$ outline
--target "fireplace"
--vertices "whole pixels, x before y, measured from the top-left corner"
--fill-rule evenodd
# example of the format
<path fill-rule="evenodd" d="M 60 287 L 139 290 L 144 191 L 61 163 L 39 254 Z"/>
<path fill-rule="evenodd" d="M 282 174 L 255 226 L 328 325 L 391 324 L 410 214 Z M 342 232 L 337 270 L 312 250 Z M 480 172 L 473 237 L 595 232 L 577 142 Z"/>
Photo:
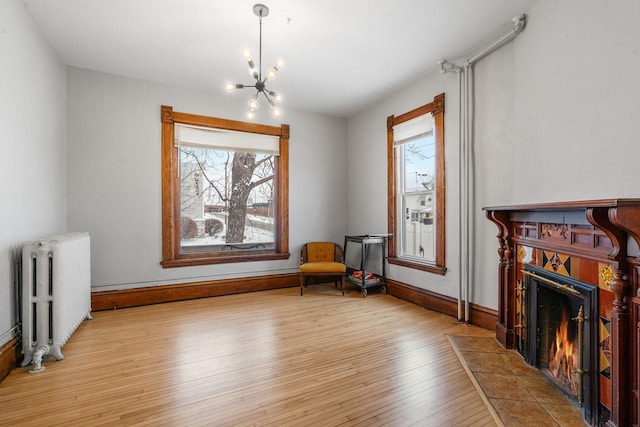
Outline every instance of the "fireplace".
<path fill-rule="evenodd" d="M 565 392 L 582 410 L 586 421 L 592 425 L 611 427 L 640 426 L 640 258 L 640 199 L 607 199 L 585 201 L 490 207 L 484 208 L 488 219 L 498 227 L 498 306 L 495 338 L 505 347 L 517 350 L 527 362 L 541 370 Z"/>
<path fill-rule="evenodd" d="M 587 421 L 591 424 L 597 424 L 598 406 L 597 385 L 598 365 L 598 332 L 597 327 L 598 310 L 597 287 L 579 281 L 532 265 L 525 265 L 523 273 L 525 278 L 520 290 L 522 321 L 520 325 L 523 331 L 517 349 L 524 358 L 527 363 L 538 368 L 568 396 L 583 412 Z"/>

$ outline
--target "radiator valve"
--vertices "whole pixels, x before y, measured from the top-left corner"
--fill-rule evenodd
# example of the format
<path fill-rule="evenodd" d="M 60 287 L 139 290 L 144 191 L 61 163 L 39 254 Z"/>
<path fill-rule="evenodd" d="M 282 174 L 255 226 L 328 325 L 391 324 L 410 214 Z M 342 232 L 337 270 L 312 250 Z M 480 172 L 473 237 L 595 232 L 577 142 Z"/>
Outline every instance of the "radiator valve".
<path fill-rule="evenodd" d="M 49 351 L 46 346 L 39 346 L 35 351 L 33 355 L 33 369 L 29 370 L 29 373 L 38 373 L 44 371 L 46 368 L 42 365 L 42 361 L 44 357 Z"/>

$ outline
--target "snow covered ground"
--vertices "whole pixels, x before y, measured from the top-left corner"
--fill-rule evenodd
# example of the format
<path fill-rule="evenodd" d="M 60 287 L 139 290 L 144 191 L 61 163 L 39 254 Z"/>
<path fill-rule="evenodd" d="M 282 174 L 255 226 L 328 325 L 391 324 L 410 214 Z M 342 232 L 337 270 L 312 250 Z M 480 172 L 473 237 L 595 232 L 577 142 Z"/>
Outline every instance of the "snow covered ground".
<path fill-rule="evenodd" d="M 275 219 L 266 217 L 251 215 L 247 215 L 247 219 L 245 227 L 245 237 L 244 241 L 238 243 L 255 245 L 261 243 L 268 247 L 273 245 L 274 239 L 273 223 Z M 215 236 L 207 236 L 199 238 L 181 240 L 181 247 L 190 247 L 219 245 L 221 246 L 225 245 L 225 231 L 224 229 Z M 205 214 L 205 218 L 216 218 L 225 223 L 226 213 L 213 213 L 211 214 Z"/>

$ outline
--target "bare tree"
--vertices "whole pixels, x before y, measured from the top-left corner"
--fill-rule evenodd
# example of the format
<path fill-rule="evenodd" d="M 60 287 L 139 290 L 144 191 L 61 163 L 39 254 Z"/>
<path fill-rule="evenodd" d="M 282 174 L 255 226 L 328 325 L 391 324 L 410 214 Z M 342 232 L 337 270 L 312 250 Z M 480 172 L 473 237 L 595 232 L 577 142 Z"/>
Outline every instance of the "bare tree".
<path fill-rule="evenodd" d="M 421 184 L 424 189 L 431 190 L 435 189 L 435 176 L 429 172 L 429 169 L 433 169 L 434 165 L 435 152 L 434 151 L 434 142 L 422 139 L 404 145 L 406 164 L 414 164 L 415 167 L 424 168 L 424 162 L 428 161 L 431 167 L 423 169 L 422 171 L 415 171 L 416 182 Z"/>
<path fill-rule="evenodd" d="M 214 193 L 227 209 L 227 226 L 225 238 L 225 243 L 232 244 L 242 243 L 244 239 L 248 199 L 252 191 L 257 188 L 262 190 L 265 196 L 272 198 L 274 170 L 274 156 L 259 156 L 255 153 L 241 152 L 234 152 L 231 159 L 231 152 L 204 149 L 186 148 L 182 147 L 183 159 L 194 165 L 203 180 L 204 187 L 201 194 Z M 183 181 L 190 177 L 184 176 Z M 188 203 L 193 201 L 184 201 Z"/>
<path fill-rule="evenodd" d="M 229 211 L 227 231 L 225 239 L 226 243 L 241 243 L 244 239 L 244 232 L 246 220 L 246 213 L 247 201 L 252 190 L 260 185 L 273 179 L 273 167 L 270 175 L 260 177 L 253 182 L 254 171 L 264 165 L 272 161 L 272 156 L 267 156 L 256 162 L 256 153 L 235 152 L 233 159 L 231 173 L 231 191 L 229 203 Z"/>
<path fill-rule="evenodd" d="M 226 205 L 228 201 L 228 165 L 230 158 L 230 153 L 226 151 L 216 151 L 198 148 L 190 148 L 182 147 L 181 150 L 183 157 L 183 163 L 188 162 L 194 164 L 196 169 L 205 181 L 202 194 L 208 194 L 211 190 L 216 194 L 222 203 Z M 220 165 L 221 161 L 223 166 L 221 171 Z M 188 177 L 182 176 L 183 181 Z M 221 160 L 216 159 L 222 156 Z"/>

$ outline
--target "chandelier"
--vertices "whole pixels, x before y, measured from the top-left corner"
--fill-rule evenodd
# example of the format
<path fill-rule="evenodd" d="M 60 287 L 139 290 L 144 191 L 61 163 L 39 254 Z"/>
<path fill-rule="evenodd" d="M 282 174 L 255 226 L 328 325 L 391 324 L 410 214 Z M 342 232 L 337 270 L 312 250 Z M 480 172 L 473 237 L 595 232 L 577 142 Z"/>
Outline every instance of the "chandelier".
<path fill-rule="evenodd" d="M 280 59 L 276 65 L 268 69 L 263 76 L 262 69 L 262 18 L 268 16 L 269 12 L 268 7 L 262 4 L 256 4 L 252 7 L 254 12 L 259 18 L 260 35 L 259 42 L 259 48 L 258 67 L 256 67 L 249 49 L 244 49 L 243 55 L 249 66 L 249 73 L 256 81 L 252 84 L 237 84 L 229 81 L 224 84 L 227 91 L 231 92 L 237 89 L 250 88 L 256 88 L 256 93 L 248 102 L 248 110 L 247 117 L 252 120 L 255 116 L 255 112 L 259 106 L 259 97 L 262 94 L 271 108 L 272 114 L 276 117 L 280 116 L 281 110 L 275 105 L 281 101 L 281 96 L 273 91 L 269 90 L 266 86 L 268 82 L 276 78 L 278 70 L 283 67 L 283 63 Z"/>

